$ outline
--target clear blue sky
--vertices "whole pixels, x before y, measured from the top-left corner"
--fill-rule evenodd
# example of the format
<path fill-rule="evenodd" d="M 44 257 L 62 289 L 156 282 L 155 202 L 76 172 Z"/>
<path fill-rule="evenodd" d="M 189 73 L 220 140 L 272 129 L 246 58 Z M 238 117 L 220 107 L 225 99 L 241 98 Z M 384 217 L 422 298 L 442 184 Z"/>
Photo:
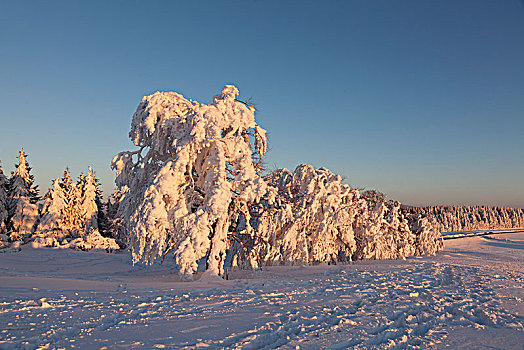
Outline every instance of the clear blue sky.
<path fill-rule="evenodd" d="M 20 146 L 25 147 L 37 182 L 44 193 L 68 165 L 75 176 L 92 164 L 107 192 L 114 188 L 114 176 L 109 167 L 112 156 L 121 151 L 133 149 L 128 134 L 131 118 L 142 96 L 160 90 L 173 90 L 205 103 L 226 84 L 236 84 L 243 98 L 253 97 L 260 109 L 256 120 L 269 131 L 271 150 L 266 159 L 269 166 L 293 168 L 302 162 L 326 167 L 346 177 L 353 186 L 379 189 L 391 198 L 410 204 L 486 204 L 524 207 L 524 2 L 515 0 L 427 1 L 131 1 L 1 1 L 0 12 L 0 159 L 5 173 L 12 171 Z"/>

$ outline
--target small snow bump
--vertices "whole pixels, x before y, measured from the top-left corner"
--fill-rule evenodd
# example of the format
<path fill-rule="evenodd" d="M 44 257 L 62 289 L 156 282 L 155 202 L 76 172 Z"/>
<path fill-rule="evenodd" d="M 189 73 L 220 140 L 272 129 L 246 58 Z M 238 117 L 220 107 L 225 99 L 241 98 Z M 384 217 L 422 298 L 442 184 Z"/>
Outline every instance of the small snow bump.
<path fill-rule="evenodd" d="M 46 300 L 46 298 L 42 298 L 38 301 L 40 301 L 40 307 L 43 308 L 50 308 L 51 306 Z M 45 314 L 44 316 L 46 316 Z"/>

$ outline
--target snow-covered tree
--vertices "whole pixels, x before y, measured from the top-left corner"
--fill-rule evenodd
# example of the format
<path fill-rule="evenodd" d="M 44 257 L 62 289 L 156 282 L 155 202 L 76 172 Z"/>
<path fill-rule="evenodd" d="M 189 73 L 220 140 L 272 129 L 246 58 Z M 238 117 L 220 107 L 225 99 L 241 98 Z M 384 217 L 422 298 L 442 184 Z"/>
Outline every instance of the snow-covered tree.
<path fill-rule="evenodd" d="M 90 165 L 87 174 L 84 178 L 81 173 L 78 186 L 81 186 L 81 195 L 80 204 L 83 221 L 83 229 L 87 232 L 98 229 L 100 220 L 103 214 L 102 209 L 102 196 L 99 187 L 100 185 Z"/>
<path fill-rule="evenodd" d="M 11 208 L 12 215 L 9 220 L 9 224 L 11 240 L 16 240 L 24 238 L 25 235 L 32 234 L 33 228 L 37 221 L 39 216 L 38 210 L 38 206 L 30 201 L 29 197 L 20 197 L 13 201 Z"/>
<path fill-rule="evenodd" d="M 254 231 L 244 230 L 243 221 L 236 225 L 238 236 L 231 242 L 230 261 L 232 265 L 256 266 L 271 264 L 290 264 L 329 261 L 333 262 L 363 259 L 397 259 L 419 254 L 431 254 L 440 249 L 442 244 L 438 240 L 438 226 L 428 223 L 421 229 L 416 225 L 414 233 L 410 228 L 410 217 L 406 217 L 398 202 L 386 200 L 385 195 L 375 191 L 366 191 L 362 194 L 358 190 L 341 183 L 341 177 L 324 168 L 315 169 L 310 165 L 301 165 L 292 173 L 286 169 L 278 169 L 268 179 L 268 194 L 259 204 L 251 207 L 251 220 Z"/>
<path fill-rule="evenodd" d="M 31 169 L 26 159 L 26 155 L 22 147 L 17 158 L 19 161 L 14 172 L 9 180 L 10 197 L 9 204 L 9 212 L 10 218 L 9 227 L 11 231 L 12 238 L 22 238 L 23 235 L 31 233 L 36 222 L 39 216 L 37 203 L 38 199 L 38 190 L 34 183 L 34 179 L 30 172 Z"/>
<path fill-rule="evenodd" d="M 415 215 L 411 225 L 416 238 L 415 248 L 416 250 L 416 255 L 434 255 L 435 253 L 443 248 L 443 243 L 440 231 L 440 227 L 434 218 Z"/>
<path fill-rule="evenodd" d="M 8 214 L 9 193 L 8 186 L 8 179 L 4 174 L 2 168 L 1 161 L 0 164 L 0 234 L 5 233 L 7 224 Z"/>
<path fill-rule="evenodd" d="M 83 172 L 81 172 L 78 177 L 76 184 L 79 188 L 80 190 L 80 194 L 82 197 L 84 189 L 86 182 L 86 177 Z"/>
<path fill-rule="evenodd" d="M 395 252 L 392 256 L 392 258 L 404 258 L 410 256 L 415 255 L 416 251 L 416 238 L 415 233 L 412 232 L 409 226 L 409 222 L 402 210 L 399 202 L 395 201 L 390 201 L 389 212 L 386 219 L 389 225 L 390 235 L 391 238 L 389 246 L 395 247 Z"/>
<path fill-rule="evenodd" d="M 310 165 L 303 164 L 298 166 L 293 173 L 286 169 L 280 169 L 274 172 L 269 178 L 268 189 L 268 200 L 261 203 L 262 208 L 258 209 L 260 213 L 256 219 L 256 232 L 252 233 L 255 242 L 249 258 L 252 266 L 263 264 L 285 263 L 289 264 L 347 260 L 351 259 L 356 247 L 352 225 L 359 208 L 357 204 L 360 196 L 357 190 L 353 190 L 346 184 L 341 184 L 342 178 L 325 168 L 315 169 Z"/>
<path fill-rule="evenodd" d="M 363 259 L 390 259 L 393 254 L 395 247 L 388 246 L 388 237 L 390 234 L 389 224 L 386 220 L 386 216 L 389 210 L 387 203 L 383 201 L 373 202 L 366 201 L 366 205 L 364 206 L 364 210 L 360 212 L 361 217 L 358 224 L 355 229 L 357 246 L 354 256 L 354 260 Z"/>
<path fill-rule="evenodd" d="M 19 156 L 16 158 L 20 161 L 15 165 L 16 169 L 12 174 L 10 180 L 10 193 L 12 198 L 28 197 L 32 203 L 36 203 L 38 200 L 38 186 L 34 185 L 34 178 L 32 174 L 30 174 L 31 169 L 26 159 L 27 156 L 24 151 L 23 147 L 19 152 Z"/>
<path fill-rule="evenodd" d="M 416 233 L 410 229 L 411 215 L 406 216 L 399 203 L 385 200 L 385 195 L 375 191 L 360 191 L 342 183 L 341 177 L 324 168 L 315 169 L 310 165 L 300 165 L 293 173 L 283 168 L 264 179 L 259 174 L 259 165 L 267 147 L 265 131 L 256 124 L 253 107 L 236 99 L 239 90 L 232 86 L 225 86 L 222 92 L 208 105 L 188 100 L 174 92 L 157 93 L 143 98 L 134 115 L 129 136 L 139 149 L 118 154 L 113 158 L 112 167 L 117 170 L 118 204 L 108 204 L 112 234 L 131 245 L 134 261 L 152 262 L 172 251 L 181 273 L 196 272 L 199 260 L 205 257 L 207 269 L 221 275 L 225 264 L 252 266 L 285 263 L 308 263 L 326 261 L 345 261 L 353 259 L 395 259 L 439 249 L 439 244 L 430 230 L 436 227 L 433 223 L 416 226 Z"/>
<path fill-rule="evenodd" d="M 38 228 L 39 233 L 40 232 L 59 231 L 66 230 L 64 223 L 64 219 L 68 203 L 68 199 L 66 193 L 61 185 L 61 180 L 58 178 L 53 181 L 53 186 L 46 195 Z"/>
<path fill-rule="evenodd" d="M 80 174 L 78 181 L 75 185 L 71 179 L 69 168 L 66 169 L 62 178 L 53 181 L 53 186 L 45 197 L 45 201 L 42 210 L 38 231 L 42 233 L 49 231 L 61 231 L 70 236 L 82 236 L 88 234 L 90 231 L 97 230 L 99 226 L 99 221 L 104 217 L 101 213 L 102 205 L 102 197 L 99 188 L 100 184 L 90 166 L 87 175 Z"/>
<path fill-rule="evenodd" d="M 66 204 L 63 214 L 62 221 L 62 225 L 63 229 L 71 233 L 75 232 L 78 234 L 80 230 L 82 230 L 84 220 L 83 219 L 81 204 L 81 194 L 82 190 L 81 185 L 78 185 L 72 182 L 69 168 L 66 168 L 63 176 L 60 180 L 60 186 L 63 190 Z"/>
<path fill-rule="evenodd" d="M 106 234 L 110 237 L 114 238 L 122 247 L 129 247 L 129 236 L 122 222 L 123 222 L 122 218 L 118 218 L 118 212 L 121 200 L 122 200 L 122 195 L 121 191 L 117 188 L 109 197 L 107 203 L 107 214 L 105 219 L 106 221 Z"/>
<path fill-rule="evenodd" d="M 139 149 L 132 152 L 123 152 L 114 157 L 112 167 L 117 170 L 116 184 L 123 194 L 118 213 L 130 235 L 134 262 L 141 261 L 149 263 L 170 251 L 174 252 L 176 263 L 182 273 L 191 273 L 196 271 L 200 259 L 206 256 L 207 268 L 213 273 L 222 274 L 227 245 L 228 233 L 231 225 L 229 209 L 234 201 L 245 216 L 249 215 L 242 203 L 255 202 L 266 193 L 266 184 L 256 171 L 253 160 L 254 156 L 262 156 L 266 151 L 266 131 L 256 124 L 253 107 L 237 100 L 238 91 L 234 86 L 226 85 L 220 95 L 214 97 L 212 105 L 203 104 L 185 99 L 182 95 L 172 92 L 160 92 L 144 97 L 133 117 L 130 138 Z"/>
<path fill-rule="evenodd" d="M 33 247 L 43 247 L 50 246 L 85 250 L 102 249 L 109 251 L 120 249 L 119 245 L 111 238 L 103 237 L 97 228 L 101 217 L 100 213 L 101 193 L 98 189 L 100 185 L 91 167 L 86 176 L 80 175 L 78 181 L 75 185 L 71 179 L 69 169 L 65 170 L 62 178 L 53 181 L 53 186 L 45 196 L 45 201 L 42 207 L 42 215 L 37 229 L 31 238 Z"/>

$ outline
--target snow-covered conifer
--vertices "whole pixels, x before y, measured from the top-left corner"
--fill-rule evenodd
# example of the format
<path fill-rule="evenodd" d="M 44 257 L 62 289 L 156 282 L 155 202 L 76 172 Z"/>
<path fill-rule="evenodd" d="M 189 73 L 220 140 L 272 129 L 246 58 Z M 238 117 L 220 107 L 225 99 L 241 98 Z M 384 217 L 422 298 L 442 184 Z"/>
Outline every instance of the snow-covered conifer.
<path fill-rule="evenodd" d="M 34 225 L 38 219 L 39 216 L 37 203 L 38 199 L 38 190 L 34 183 L 34 179 L 30 172 L 31 169 L 26 159 L 26 155 L 22 147 L 17 158 L 19 161 L 9 180 L 10 197 L 9 204 L 9 211 L 10 219 L 9 226 L 11 230 L 12 239 L 22 238 L 23 235 L 31 233 Z"/>
<path fill-rule="evenodd" d="M 83 220 L 83 226 L 85 231 L 87 232 L 98 229 L 99 223 L 99 219 L 102 215 L 102 200 L 101 193 L 99 189 L 100 185 L 90 165 L 87 174 L 82 180 L 82 176 L 78 185 L 82 185 L 81 191 L 81 198 L 80 203 Z"/>
<path fill-rule="evenodd" d="M 9 193 L 8 186 L 8 179 L 4 174 L 2 168 L 1 161 L 0 164 L 0 234 L 5 233 L 7 224 L 8 214 Z"/>
<path fill-rule="evenodd" d="M 30 199 L 31 203 L 36 203 L 38 200 L 38 186 L 34 186 L 34 178 L 32 174 L 30 174 L 31 169 L 26 159 L 27 156 L 24 151 L 22 147 L 18 157 L 19 163 L 15 165 L 16 169 L 12 174 L 9 181 L 10 185 L 10 196 L 15 199 L 22 197 L 26 197 Z"/>
<path fill-rule="evenodd" d="M 263 155 L 266 151 L 266 132 L 256 124 L 253 107 L 237 100 L 238 91 L 234 86 L 226 85 L 220 95 L 214 97 L 212 104 L 207 105 L 185 99 L 182 95 L 172 92 L 159 92 L 143 98 L 133 117 L 130 136 L 138 150 L 131 152 L 123 152 L 114 157 L 112 165 L 117 171 L 116 183 L 124 195 L 119 207 L 119 214 L 132 238 L 133 261 L 151 262 L 169 251 L 174 252 L 176 262 L 182 273 L 191 273 L 197 270 L 197 261 L 206 256 L 208 269 L 215 274 L 222 274 L 230 225 L 229 209 L 234 199 L 244 203 L 256 201 L 266 193 L 266 183 L 259 177 L 253 164 L 253 155 Z"/>
<path fill-rule="evenodd" d="M 122 195 L 121 191 L 116 188 L 114 192 L 109 196 L 107 203 L 107 214 L 105 219 L 106 221 L 106 234 L 110 237 L 114 238 L 123 248 L 129 246 L 129 237 L 125 228 L 123 224 L 122 225 L 123 220 L 118 217 L 118 210 L 122 199 Z"/>
<path fill-rule="evenodd" d="M 68 200 L 66 194 L 59 178 L 58 178 L 53 181 L 53 186 L 46 195 L 44 204 L 42 210 L 41 218 L 38 227 L 38 231 L 43 233 L 56 230 L 60 231 L 66 229 L 63 222 L 67 208 L 67 202 Z"/>
<path fill-rule="evenodd" d="M 80 191 L 80 195 L 83 196 L 84 190 L 86 183 L 86 177 L 83 172 L 81 172 L 78 177 L 76 185 L 79 187 Z"/>
<path fill-rule="evenodd" d="M 60 180 L 60 186 L 62 187 L 66 204 L 62 221 L 62 226 L 64 230 L 74 234 L 79 234 L 83 226 L 83 217 L 80 203 L 82 190 L 81 186 L 72 182 L 69 168 L 65 169 L 63 177 Z"/>
<path fill-rule="evenodd" d="M 33 237 L 32 247 L 56 246 L 56 247 L 86 250 L 97 249 L 104 249 L 108 251 L 113 251 L 120 248 L 113 238 L 103 237 L 97 227 L 100 214 L 98 203 L 101 203 L 101 192 L 97 189 L 100 185 L 90 167 L 87 176 L 80 175 L 78 183 L 74 184 L 71 179 L 69 169 L 65 169 L 63 177 L 53 181 L 53 186 L 46 195 L 38 228 Z"/>

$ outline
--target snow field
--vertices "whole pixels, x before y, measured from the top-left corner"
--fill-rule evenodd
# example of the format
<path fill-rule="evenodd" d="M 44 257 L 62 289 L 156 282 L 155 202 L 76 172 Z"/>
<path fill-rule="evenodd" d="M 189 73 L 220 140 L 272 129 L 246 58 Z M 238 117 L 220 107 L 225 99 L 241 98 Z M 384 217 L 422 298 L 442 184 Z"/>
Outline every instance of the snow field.
<path fill-rule="evenodd" d="M 23 247 L 21 253 L 0 255 L 0 324 L 4 325 L 0 331 L 0 349 L 75 348 L 85 349 L 112 348 L 161 348 L 194 349 L 209 348 L 256 349 L 291 348 L 315 349 L 320 348 L 342 349 L 465 348 L 493 345 L 503 349 L 521 349 L 524 342 L 524 307 L 523 302 L 524 266 L 523 262 L 524 234 L 513 233 L 489 238 L 479 237 L 456 240 L 435 257 L 411 258 L 405 261 L 361 261 L 351 265 L 323 265 L 307 267 L 272 267 L 263 271 L 233 270 L 228 281 L 206 274 L 196 281 L 183 283 L 167 266 L 131 267 L 129 254 L 109 254 Z"/>

